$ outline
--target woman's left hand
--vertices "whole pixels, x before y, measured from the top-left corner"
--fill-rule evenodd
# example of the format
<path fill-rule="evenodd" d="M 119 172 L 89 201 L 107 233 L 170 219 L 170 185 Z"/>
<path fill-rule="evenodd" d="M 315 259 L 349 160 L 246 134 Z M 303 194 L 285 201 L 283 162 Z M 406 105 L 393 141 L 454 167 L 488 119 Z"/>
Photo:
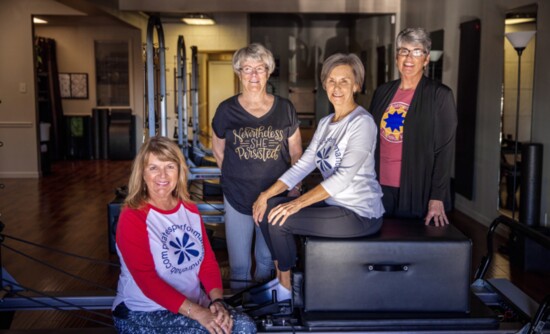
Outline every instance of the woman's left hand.
<path fill-rule="evenodd" d="M 298 201 L 294 200 L 289 202 L 280 204 L 271 210 L 268 216 L 268 222 L 273 225 L 277 225 L 281 226 L 285 223 L 288 217 L 298 212 L 301 208 L 297 202 Z"/>
<path fill-rule="evenodd" d="M 252 208 L 253 214 L 252 213 L 253 219 L 255 224 L 259 226 L 260 223 L 264 218 L 265 211 L 267 210 L 267 199 L 266 197 L 262 192 L 254 203 Z"/>
<path fill-rule="evenodd" d="M 448 218 L 445 213 L 444 206 L 443 202 L 439 200 L 430 200 L 428 206 L 428 212 L 425 218 L 425 225 L 429 225 L 432 218 L 435 226 L 443 226 L 449 224 Z"/>
<path fill-rule="evenodd" d="M 233 320 L 231 315 L 229 311 L 225 307 L 223 303 L 219 302 L 215 302 L 210 305 L 209 309 L 215 316 L 215 321 L 223 330 L 227 334 L 231 333 L 233 324 Z"/>

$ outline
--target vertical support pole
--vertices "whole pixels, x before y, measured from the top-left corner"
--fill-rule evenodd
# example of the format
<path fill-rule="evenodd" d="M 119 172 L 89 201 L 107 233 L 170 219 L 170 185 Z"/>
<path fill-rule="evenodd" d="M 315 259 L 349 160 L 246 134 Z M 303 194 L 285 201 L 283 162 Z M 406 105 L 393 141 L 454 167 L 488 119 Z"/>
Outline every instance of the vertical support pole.
<path fill-rule="evenodd" d="M 148 21 L 146 45 L 147 92 L 148 113 L 149 127 L 149 136 L 152 137 L 156 135 L 155 104 L 155 98 L 154 61 L 154 47 L 153 34 L 156 29 L 159 46 L 160 85 L 160 91 L 158 97 L 160 105 L 160 136 L 167 136 L 166 96 L 166 73 L 165 52 L 164 35 L 161 23 L 159 18 L 155 16 L 151 16 Z"/>
<path fill-rule="evenodd" d="M 198 66 L 198 48 L 195 46 L 191 46 L 192 54 L 192 72 L 191 89 L 192 97 L 191 95 L 192 109 L 192 117 L 193 139 L 193 148 L 199 148 L 199 108 L 198 83 L 199 79 Z"/>

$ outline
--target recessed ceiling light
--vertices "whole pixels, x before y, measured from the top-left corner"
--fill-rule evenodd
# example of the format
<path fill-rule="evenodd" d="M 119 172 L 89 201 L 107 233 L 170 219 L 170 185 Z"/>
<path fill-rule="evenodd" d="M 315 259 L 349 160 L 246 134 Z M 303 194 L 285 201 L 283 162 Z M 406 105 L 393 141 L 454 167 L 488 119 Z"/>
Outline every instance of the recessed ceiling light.
<path fill-rule="evenodd" d="M 183 17 L 181 20 L 185 23 L 189 25 L 214 25 L 215 21 L 210 17 L 204 14 L 191 14 Z"/>
<path fill-rule="evenodd" d="M 37 17 L 33 17 L 33 23 L 36 24 L 46 24 L 49 23 L 45 20 L 41 19 Z"/>
<path fill-rule="evenodd" d="M 536 18 L 535 14 L 529 13 L 509 13 L 507 14 L 506 15 L 505 24 L 509 25 L 514 24 L 526 23 L 531 22 L 535 22 Z"/>

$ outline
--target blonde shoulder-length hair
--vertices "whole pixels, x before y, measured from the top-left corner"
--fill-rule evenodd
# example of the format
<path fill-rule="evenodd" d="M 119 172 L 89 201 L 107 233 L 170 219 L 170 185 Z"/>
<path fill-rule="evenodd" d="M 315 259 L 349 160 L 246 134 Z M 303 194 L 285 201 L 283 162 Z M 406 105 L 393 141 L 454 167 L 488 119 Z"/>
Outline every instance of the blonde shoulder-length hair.
<path fill-rule="evenodd" d="M 144 179 L 144 171 L 149 159 L 150 155 L 155 155 L 160 161 L 168 161 L 176 163 L 178 167 L 178 178 L 176 186 L 172 194 L 174 198 L 188 202 L 190 201 L 190 196 L 187 188 L 188 172 L 188 168 L 186 164 L 184 156 L 178 146 L 172 141 L 165 137 L 156 136 L 148 139 L 142 146 L 134 160 L 128 186 L 128 194 L 124 202 L 125 206 L 135 209 L 142 207 L 149 198 L 149 196 Z"/>

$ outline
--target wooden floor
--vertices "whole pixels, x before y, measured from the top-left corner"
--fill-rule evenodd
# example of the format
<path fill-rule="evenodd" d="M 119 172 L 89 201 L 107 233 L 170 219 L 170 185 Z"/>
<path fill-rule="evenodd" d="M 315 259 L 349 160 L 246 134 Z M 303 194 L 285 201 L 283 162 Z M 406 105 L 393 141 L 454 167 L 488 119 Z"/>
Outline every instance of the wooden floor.
<path fill-rule="evenodd" d="M 108 242 L 107 205 L 115 196 L 115 188 L 126 185 L 131 165 L 130 161 L 64 161 L 53 164 L 51 174 L 40 179 L 0 179 L 0 219 L 5 225 L 3 234 L 68 252 L 103 261 L 118 262 L 117 256 L 109 253 Z M 8 237 L 3 242 L 1 253 L 3 266 L 21 285 L 38 291 L 75 292 L 91 292 L 98 291 L 110 293 L 115 289 L 119 271 L 118 267 L 90 262 L 76 258 L 68 258 L 57 253 L 27 245 Z M 11 329 L 83 328 L 106 326 L 81 318 L 85 317 L 110 324 L 110 319 L 82 312 L 46 311 L 20 311 L 15 314 Z M 505 254 L 497 254 L 487 276 L 509 279 L 539 303 L 545 295 L 550 293 L 550 274 L 525 273 L 511 266 Z M 455 211 L 451 215 L 451 221 L 474 241 L 473 267 L 477 267 L 485 250 L 486 228 L 463 214 Z M 94 282 L 94 286 L 58 273 L 11 250 L 20 251 L 59 267 L 68 272 Z M 223 251 L 216 254 L 222 267 L 223 276 L 227 276 L 227 261 Z"/>

